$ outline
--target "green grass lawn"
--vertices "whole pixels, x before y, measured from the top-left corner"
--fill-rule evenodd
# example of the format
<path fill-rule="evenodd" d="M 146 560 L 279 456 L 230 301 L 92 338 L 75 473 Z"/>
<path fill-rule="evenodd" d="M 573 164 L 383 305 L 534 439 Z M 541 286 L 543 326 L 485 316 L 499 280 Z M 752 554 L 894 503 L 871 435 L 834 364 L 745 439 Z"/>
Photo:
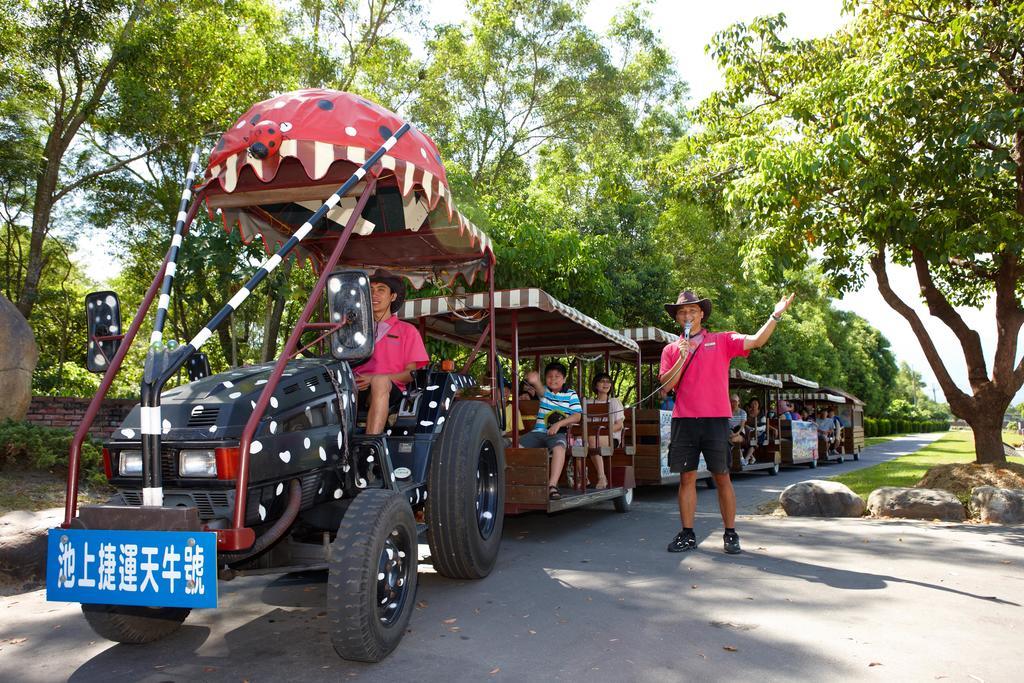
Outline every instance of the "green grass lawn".
<path fill-rule="evenodd" d="M 1004 430 L 1002 433 L 1002 439 L 1004 443 L 1007 443 L 1013 446 L 1020 446 L 1022 441 L 1021 436 L 1016 432 Z"/>
<path fill-rule="evenodd" d="M 975 459 L 973 433 L 969 431 L 954 431 L 946 434 L 940 439 L 912 454 L 867 468 L 833 477 L 833 479 L 846 485 L 863 498 L 867 497 L 874 489 L 885 486 L 911 487 L 918 482 L 931 467 L 942 464 L 971 462 Z M 1024 458 L 1014 457 L 1010 461 L 1024 464 Z"/>

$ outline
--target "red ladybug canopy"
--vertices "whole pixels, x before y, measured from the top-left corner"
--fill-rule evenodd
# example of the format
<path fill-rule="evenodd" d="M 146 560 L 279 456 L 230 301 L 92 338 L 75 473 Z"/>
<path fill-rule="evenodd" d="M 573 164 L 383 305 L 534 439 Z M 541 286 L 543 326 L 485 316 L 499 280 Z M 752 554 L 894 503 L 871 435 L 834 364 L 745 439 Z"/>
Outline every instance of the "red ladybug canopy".
<path fill-rule="evenodd" d="M 210 210 L 221 210 L 227 231 L 238 226 L 246 242 L 260 234 L 269 250 L 285 240 L 360 165 L 405 123 L 399 116 L 377 104 L 351 93 L 322 89 L 309 89 L 286 93 L 255 104 L 224 134 L 211 152 L 201 192 Z M 364 211 L 342 259 L 346 264 L 367 267 L 385 267 L 403 272 L 417 287 L 427 279 L 451 280 L 459 273 L 468 281 L 494 257 L 488 237 L 457 211 L 451 200 L 445 168 L 433 139 L 413 126 L 370 171 L 378 180 L 373 209 Z M 299 256 L 320 264 L 337 235 L 337 227 L 346 223 L 364 186 L 361 181 L 299 247 Z"/>

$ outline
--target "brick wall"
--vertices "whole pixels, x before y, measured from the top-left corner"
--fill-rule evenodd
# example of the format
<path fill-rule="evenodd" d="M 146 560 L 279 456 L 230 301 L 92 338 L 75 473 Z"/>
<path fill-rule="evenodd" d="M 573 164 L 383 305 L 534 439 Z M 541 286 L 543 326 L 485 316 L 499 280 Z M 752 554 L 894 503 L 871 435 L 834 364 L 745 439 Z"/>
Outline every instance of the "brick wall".
<path fill-rule="evenodd" d="M 35 396 L 32 400 L 25 421 L 35 424 L 76 430 L 82 421 L 91 399 L 77 398 Z M 130 399 L 108 399 L 103 401 L 90 431 L 90 436 L 99 439 L 107 439 L 123 420 L 138 401 Z"/>

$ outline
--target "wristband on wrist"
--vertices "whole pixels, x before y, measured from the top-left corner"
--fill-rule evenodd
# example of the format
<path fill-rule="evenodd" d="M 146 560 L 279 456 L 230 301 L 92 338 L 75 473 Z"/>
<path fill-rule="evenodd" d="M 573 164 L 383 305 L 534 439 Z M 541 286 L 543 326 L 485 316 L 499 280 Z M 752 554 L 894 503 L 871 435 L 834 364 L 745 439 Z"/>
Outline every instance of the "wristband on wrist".
<path fill-rule="evenodd" d="M 773 312 L 770 316 L 773 321 L 777 322 L 781 321 L 782 316 L 781 315 L 777 315 Z"/>

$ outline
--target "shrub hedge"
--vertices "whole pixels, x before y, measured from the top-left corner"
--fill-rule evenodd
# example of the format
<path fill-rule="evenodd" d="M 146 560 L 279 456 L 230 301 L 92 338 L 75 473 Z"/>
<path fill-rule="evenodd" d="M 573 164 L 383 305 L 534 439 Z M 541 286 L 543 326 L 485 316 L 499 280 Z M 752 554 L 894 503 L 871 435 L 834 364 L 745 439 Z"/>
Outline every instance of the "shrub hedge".
<path fill-rule="evenodd" d="M 7 419 L 0 423 L 0 469 L 9 465 L 49 470 L 55 467 L 67 468 L 69 447 L 74 435 L 71 430 L 43 426 Z M 106 483 L 102 460 L 102 445 L 97 441 L 88 438 L 82 445 L 82 473 L 90 482 L 98 484 Z"/>
<path fill-rule="evenodd" d="M 943 431 L 948 431 L 950 422 L 944 421 L 912 420 L 913 419 L 878 418 L 864 417 L 865 437 L 886 436 L 896 434 L 917 433 Z"/>

